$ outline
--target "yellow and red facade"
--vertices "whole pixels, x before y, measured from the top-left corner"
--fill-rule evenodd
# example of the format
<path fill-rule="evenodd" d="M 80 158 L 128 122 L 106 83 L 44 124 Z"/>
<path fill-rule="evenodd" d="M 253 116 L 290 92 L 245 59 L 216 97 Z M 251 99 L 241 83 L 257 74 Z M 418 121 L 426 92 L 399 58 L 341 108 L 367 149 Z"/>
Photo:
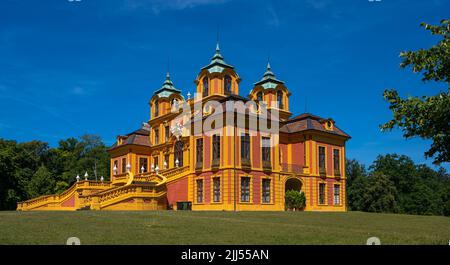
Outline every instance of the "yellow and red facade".
<path fill-rule="evenodd" d="M 173 85 L 168 74 L 162 87 L 155 92 L 150 101 L 150 119 L 140 129 L 129 134 L 117 137 L 117 142 L 109 150 L 111 157 L 111 171 L 110 182 L 79 181 L 61 196 L 43 197 L 18 204 L 18 210 L 76 210 L 81 209 L 104 210 L 151 210 L 174 209 L 242 211 L 285 211 L 285 191 L 292 189 L 304 192 L 306 199 L 305 211 L 346 211 L 345 143 L 350 137 L 336 126 L 332 119 L 325 119 L 307 113 L 291 118 L 289 99 L 291 94 L 283 81 L 276 79 L 269 65 L 262 79 L 255 84 L 248 97 L 239 97 L 239 86 L 240 78 L 232 66 L 225 63 L 218 47 L 210 64 L 202 68 L 195 81 L 196 87 L 194 96 L 185 98 Z M 279 113 L 277 121 L 279 129 L 277 133 L 269 132 L 248 126 L 240 126 L 226 122 L 212 131 L 195 133 L 190 124 L 203 115 L 207 117 L 214 115 L 216 108 L 207 108 L 208 102 L 215 100 L 221 104 L 239 101 L 256 101 L 257 107 L 251 110 L 257 115 L 261 103 L 268 105 L 268 110 Z M 180 105 L 192 111 L 188 114 L 183 114 Z M 195 110 L 195 104 L 200 104 L 201 112 Z M 253 118 L 246 117 L 247 124 Z M 208 122 L 202 117 L 201 122 Z"/>

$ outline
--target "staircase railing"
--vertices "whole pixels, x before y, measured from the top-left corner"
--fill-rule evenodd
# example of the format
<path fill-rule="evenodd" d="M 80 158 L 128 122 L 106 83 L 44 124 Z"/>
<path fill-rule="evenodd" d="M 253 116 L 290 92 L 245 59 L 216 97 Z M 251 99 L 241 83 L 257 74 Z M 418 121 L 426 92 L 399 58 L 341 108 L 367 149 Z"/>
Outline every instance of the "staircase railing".
<path fill-rule="evenodd" d="M 75 183 L 68 189 L 60 194 L 50 195 L 46 195 L 42 196 L 18 203 L 17 210 L 22 210 L 26 208 L 33 208 L 52 203 L 60 203 L 67 199 L 75 190 L 80 189 L 90 189 L 88 188 L 98 189 L 98 188 L 102 189 L 111 187 L 111 182 L 87 181 L 80 181 Z"/>

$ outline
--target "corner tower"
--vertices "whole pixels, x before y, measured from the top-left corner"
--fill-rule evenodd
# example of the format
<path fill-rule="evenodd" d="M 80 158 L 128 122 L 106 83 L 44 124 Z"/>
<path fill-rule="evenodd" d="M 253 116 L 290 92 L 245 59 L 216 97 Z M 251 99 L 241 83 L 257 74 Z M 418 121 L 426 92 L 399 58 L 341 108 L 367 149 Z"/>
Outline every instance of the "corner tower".
<path fill-rule="evenodd" d="M 249 98 L 257 102 L 264 102 L 267 106 L 268 109 L 275 109 L 275 108 L 279 110 L 280 118 L 282 120 L 287 120 L 292 114 L 289 109 L 289 98 L 291 94 L 285 85 L 283 81 L 277 79 L 270 66 L 270 62 L 268 62 L 266 69 L 261 80 L 255 83 L 253 88 L 250 93 Z"/>
<path fill-rule="evenodd" d="M 216 46 L 216 51 L 209 64 L 202 68 L 195 81 L 194 81 L 197 87 L 195 91 L 204 98 L 216 95 L 221 96 L 225 96 L 234 94 L 237 95 L 239 94 L 239 84 L 241 80 L 239 76 L 235 71 L 233 66 L 226 63 L 220 51 L 219 42 Z"/>

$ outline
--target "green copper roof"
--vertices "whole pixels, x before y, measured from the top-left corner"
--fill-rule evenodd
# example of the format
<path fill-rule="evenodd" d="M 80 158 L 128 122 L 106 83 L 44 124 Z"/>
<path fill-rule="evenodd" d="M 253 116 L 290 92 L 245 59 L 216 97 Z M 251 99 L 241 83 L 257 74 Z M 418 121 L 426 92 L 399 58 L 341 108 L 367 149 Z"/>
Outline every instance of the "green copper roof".
<path fill-rule="evenodd" d="M 170 79 L 170 74 L 171 73 L 167 72 L 166 77 L 166 79 L 161 88 L 154 93 L 154 94 L 159 96 L 160 97 L 169 97 L 171 94 L 176 93 L 181 93 L 181 91 L 175 88 L 171 80 Z"/>
<path fill-rule="evenodd" d="M 216 51 L 214 55 L 211 60 L 210 64 L 209 64 L 201 69 L 208 69 L 209 73 L 221 72 L 226 68 L 235 68 L 224 61 L 224 57 L 221 55 L 220 50 L 219 43 L 217 43 L 216 47 Z"/>
<path fill-rule="evenodd" d="M 260 85 L 262 85 L 264 89 L 270 88 L 274 88 L 279 84 L 284 84 L 284 82 L 276 78 L 275 75 L 272 70 L 270 64 L 270 62 L 268 62 L 267 65 L 266 70 L 264 74 L 262 79 L 254 84 L 255 86 Z"/>

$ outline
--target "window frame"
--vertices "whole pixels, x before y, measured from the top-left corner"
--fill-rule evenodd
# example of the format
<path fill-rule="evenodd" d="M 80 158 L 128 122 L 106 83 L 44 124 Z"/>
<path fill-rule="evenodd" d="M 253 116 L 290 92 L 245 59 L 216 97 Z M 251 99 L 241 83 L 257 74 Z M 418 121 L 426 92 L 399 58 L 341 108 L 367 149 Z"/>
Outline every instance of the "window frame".
<path fill-rule="evenodd" d="M 264 95 L 262 91 L 258 91 L 260 92 L 257 92 L 256 96 L 256 100 L 259 102 L 265 101 L 264 100 Z"/>
<path fill-rule="evenodd" d="M 222 201 L 222 178 L 219 176 L 213 176 L 212 179 L 211 183 L 212 185 L 211 192 L 212 190 L 212 199 L 213 197 L 212 203 L 221 203 Z M 216 189 L 216 180 L 218 183 L 218 189 Z M 218 198 L 216 201 L 216 196 L 218 196 Z"/>
<path fill-rule="evenodd" d="M 113 164 L 112 171 L 110 171 L 114 174 L 112 175 L 117 175 L 119 172 L 119 162 L 116 158 L 113 162 Z M 114 167 L 116 167 L 116 174 L 114 171 Z"/>
<path fill-rule="evenodd" d="M 326 147 L 324 146 L 319 145 L 318 148 L 318 165 L 319 173 L 325 173 L 326 175 Z M 322 159 L 321 149 L 322 151 L 323 149 L 323 167 L 321 167 Z"/>
<path fill-rule="evenodd" d="M 138 161 L 139 161 L 138 167 L 139 167 L 138 169 L 139 173 L 145 173 L 149 172 L 148 169 L 149 169 L 148 166 L 148 157 L 144 157 L 140 156 Z M 145 161 L 144 172 L 141 172 L 141 167 L 142 169 L 143 164 L 140 162 Z"/>
<path fill-rule="evenodd" d="M 327 205 L 327 186 L 326 182 L 319 182 L 318 185 L 318 205 Z M 323 187 L 323 196 L 321 196 L 321 187 Z M 323 203 L 321 199 L 321 198 L 323 198 Z"/>
<path fill-rule="evenodd" d="M 340 206 L 341 204 L 341 185 L 339 184 L 334 184 L 333 187 L 333 204 L 337 206 Z M 336 200 L 336 195 L 337 197 L 337 203 Z M 337 195 L 336 193 L 337 190 Z"/>
<path fill-rule="evenodd" d="M 211 141 L 212 151 L 211 153 L 212 157 L 212 161 L 211 166 L 214 167 L 220 166 L 221 158 L 221 138 L 219 134 L 214 134 L 213 136 L 212 134 Z"/>
<path fill-rule="evenodd" d="M 202 178 L 198 178 L 195 180 L 196 192 L 196 196 L 195 200 L 196 204 L 204 204 L 205 199 L 204 196 L 204 179 Z M 198 184 L 201 183 L 201 185 Z M 202 194 L 201 195 L 201 196 L 198 195 Z"/>
<path fill-rule="evenodd" d="M 249 133 L 247 132 L 242 132 L 240 138 L 240 148 L 241 150 L 240 155 L 241 163 L 243 162 L 241 161 L 247 160 L 249 163 L 251 160 L 251 137 Z"/>
<path fill-rule="evenodd" d="M 271 204 L 272 202 L 272 179 L 268 177 L 265 177 L 261 178 L 261 203 L 264 204 Z M 264 182 L 269 182 L 268 188 L 268 192 L 267 190 L 265 190 Z M 264 199 L 268 196 L 268 201 Z"/>
<path fill-rule="evenodd" d="M 159 140 L 161 139 L 159 139 L 160 135 L 159 132 L 159 128 L 154 128 L 154 139 L 155 145 L 156 145 L 160 144 Z"/>
<path fill-rule="evenodd" d="M 252 203 L 252 195 L 251 197 L 252 190 L 251 188 L 252 184 L 252 180 L 251 176 L 245 175 L 241 176 L 240 177 L 240 199 L 240 203 L 248 203 L 246 204 Z M 243 188 L 243 179 L 248 179 L 248 187 L 245 187 L 245 191 Z M 243 200 L 244 196 L 248 197 L 248 200 Z M 244 194 L 244 192 L 247 193 L 249 194 Z"/>
<path fill-rule="evenodd" d="M 278 102 L 278 107 L 279 109 L 283 109 L 284 108 L 283 97 L 283 91 L 279 90 L 277 90 L 276 94 L 277 104 Z"/>
<path fill-rule="evenodd" d="M 228 95 L 232 94 L 232 79 L 230 75 L 225 75 L 224 78 L 224 94 Z M 229 90 L 227 90 L 227 78 L 229 81 Z"/>
<path fill-rule="evenodd" d="M 272 153 L 271 155 L 272 150 L 271 141 L 271 137 L 269 136 L 261 136 L 261 161 L 263 165 L 263 167 L 272 167 Z M 265 142 L 266 140 L 269 144 L 269 146 L 265 146 Z"/>
<path fill-rule="evenodd" d="M 159 115 L 159 102 L 156 100 L 155 99 L 154 106 L 154 117 L 158 117 Z"/>
<path fill-rule="evenodd" d="M 201 137 L 196 139 L 195 140 L 195 168 L 197 169 L 201 169 L 203 168 L 204 160 L 204 141 L 203 137 Z"/>
<path fill-rule="evenodd" d="M 126 157 L 125 157 L 121 159 L 121 174 L 125 174 L 126 173 L 127 159 Z"/>
<path fill-rule="evenodd" d="M 335 148 L 334 150 L 333 148 L 333 159 L 334 175 L 336 176 L 340 176 L 341 174 L 340 166 L 341 162 L 340 162 L 341 160 L 340 149 Z M 336 155 L 337 153 L 337 157 Z"/>
<path fill-rule="evenodd" d="M 166 143 L 169 142 L 170 136 L 170 128 L 167 124 L 167 126 L 165 126 L 165 141 Z"/>
<path fill-rule="evenodd" d="M 167 166 L 166 170 L 167 169 L 171 168 L 170 167 L 170 154 L 165 154 L 164 157 L 164 161 L 166 162 Z"/>
<path fill-rule="evenodd" d="M 209 94 L 209 79 L 206 75 L 204 78 L 203 76 L 202 83 L 202 88 L 203 90 L 202 95 L 203 97 L 207 97 Z"/>

